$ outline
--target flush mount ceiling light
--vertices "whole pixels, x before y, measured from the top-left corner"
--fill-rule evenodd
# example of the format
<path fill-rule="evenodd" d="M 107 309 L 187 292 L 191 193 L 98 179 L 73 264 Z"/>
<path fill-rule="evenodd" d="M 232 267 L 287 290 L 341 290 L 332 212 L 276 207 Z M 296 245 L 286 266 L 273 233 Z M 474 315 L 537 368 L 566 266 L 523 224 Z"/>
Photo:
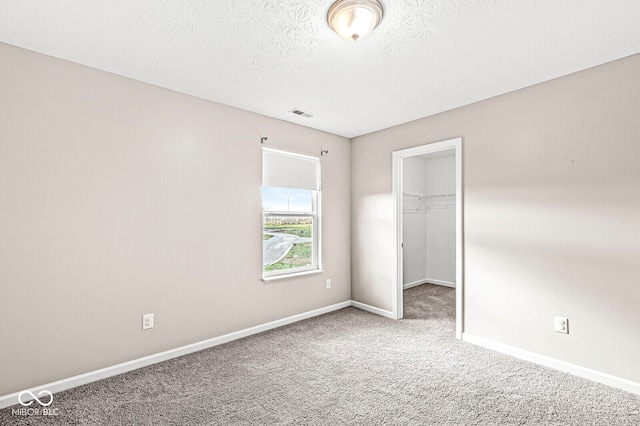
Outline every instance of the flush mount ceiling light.
<path fill-rule="evenodd" d="M 337 0 L 331 7 L 328 12 L 327 18 L 329 26 L 345 40 L 354 41 L 362 40 L 372 32 L 375 27 L 379 24 L 382 18 L 383 10 L 381 4 L 376 0 Z"/>

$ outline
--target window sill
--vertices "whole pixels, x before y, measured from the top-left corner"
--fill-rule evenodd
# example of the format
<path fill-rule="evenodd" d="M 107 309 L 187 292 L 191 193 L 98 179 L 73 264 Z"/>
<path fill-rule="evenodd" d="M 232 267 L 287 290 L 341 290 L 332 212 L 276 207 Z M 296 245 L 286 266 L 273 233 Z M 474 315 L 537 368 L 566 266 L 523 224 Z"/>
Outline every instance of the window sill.
<path fill-rule="evenodd" d="M 262 282 L 266 284 L 270 282 L 293 278 L 296 278 L 304 276 L 318 274 L 324 272 L 322 269 L 316 269 L 318 270 L 307 271 L 288 274 L 277 275 L 273 276 L 262 277 Z"/>

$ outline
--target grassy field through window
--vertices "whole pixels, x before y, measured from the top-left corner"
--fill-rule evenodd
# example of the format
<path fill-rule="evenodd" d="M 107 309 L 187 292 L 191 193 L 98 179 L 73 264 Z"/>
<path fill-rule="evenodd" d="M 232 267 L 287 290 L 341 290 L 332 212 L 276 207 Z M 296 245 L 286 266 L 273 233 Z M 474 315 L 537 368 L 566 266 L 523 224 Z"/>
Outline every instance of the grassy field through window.
<path fill-rule="evenodd" d="M 284 270 L 309 266 L 312 264 L 312 242 L 302 242 L 294 244 L 285 256 L 277 262 L 265 267 L 264 271 Z M 273 237 L 272 233 L 288 234 L 295 235 L 302 238 L 313 238 L 312 223 L 304 223 L 302 224 L 263 224 L 263 240 L 267 240 Z"/>
<path fill-rule="evenodd" d="M 285 257 L 275 263 L 264 268 L 265 271 L 269 271 L 289 269 L 303 267 L 311 265 L 312 262 L 311 258 L 312 254 L 312 244 L 310 242 L 306 243 L 294 244 Z"/>
<path fill-rule="evenodd" d="M 312 237 L 312 226 L 310 222 L 305 224 L 264 224 L 263 229 L 265 233 L 282 233 L 295 235 L 299 237 L 310 238 Z M 270 234 L 265 234 L 266 236 Z"/>

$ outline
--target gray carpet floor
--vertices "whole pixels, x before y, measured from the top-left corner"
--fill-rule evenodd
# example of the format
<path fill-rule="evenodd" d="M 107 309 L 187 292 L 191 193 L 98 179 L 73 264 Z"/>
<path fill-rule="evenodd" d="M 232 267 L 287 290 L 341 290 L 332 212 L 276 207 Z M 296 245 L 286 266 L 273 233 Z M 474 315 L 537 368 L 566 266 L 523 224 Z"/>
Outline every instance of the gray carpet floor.
<path fill-rule="evenodd" d="M 58 424 L 71 425 L 531 425 L 640 425 L 640 396 L 605 386 L 478 347 L 455 339 L 455 296 L 453 288 L 423 285 L 405 291 L 405 320 L 394 321 L 352 308 L 348 308 L 56 394 L 54 403 L 59 415 L 51 418 L 11 416 L 11 408 L 0 410 L 0 425 Z"/>

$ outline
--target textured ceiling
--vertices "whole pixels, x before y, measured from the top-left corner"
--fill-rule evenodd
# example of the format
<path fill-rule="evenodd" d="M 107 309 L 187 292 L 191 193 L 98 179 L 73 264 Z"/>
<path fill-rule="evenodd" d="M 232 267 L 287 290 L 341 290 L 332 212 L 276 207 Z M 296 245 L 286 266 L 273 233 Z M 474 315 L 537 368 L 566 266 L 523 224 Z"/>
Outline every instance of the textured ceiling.
<path fill-rule="evenodd" d="M 333 0 L 0 0 L 0 41 L 111 72 L 192 95 L 340 135 L 352 137 L 427 116 L 640 52 L 640 0 L 383 0 L 384 19 L 378 28 L 367 39 L 354 43 L 344 41 L 326 26 L 326 14 Z M 295 107 L 315 114 L 309 119 L 289 113 Z"/>

